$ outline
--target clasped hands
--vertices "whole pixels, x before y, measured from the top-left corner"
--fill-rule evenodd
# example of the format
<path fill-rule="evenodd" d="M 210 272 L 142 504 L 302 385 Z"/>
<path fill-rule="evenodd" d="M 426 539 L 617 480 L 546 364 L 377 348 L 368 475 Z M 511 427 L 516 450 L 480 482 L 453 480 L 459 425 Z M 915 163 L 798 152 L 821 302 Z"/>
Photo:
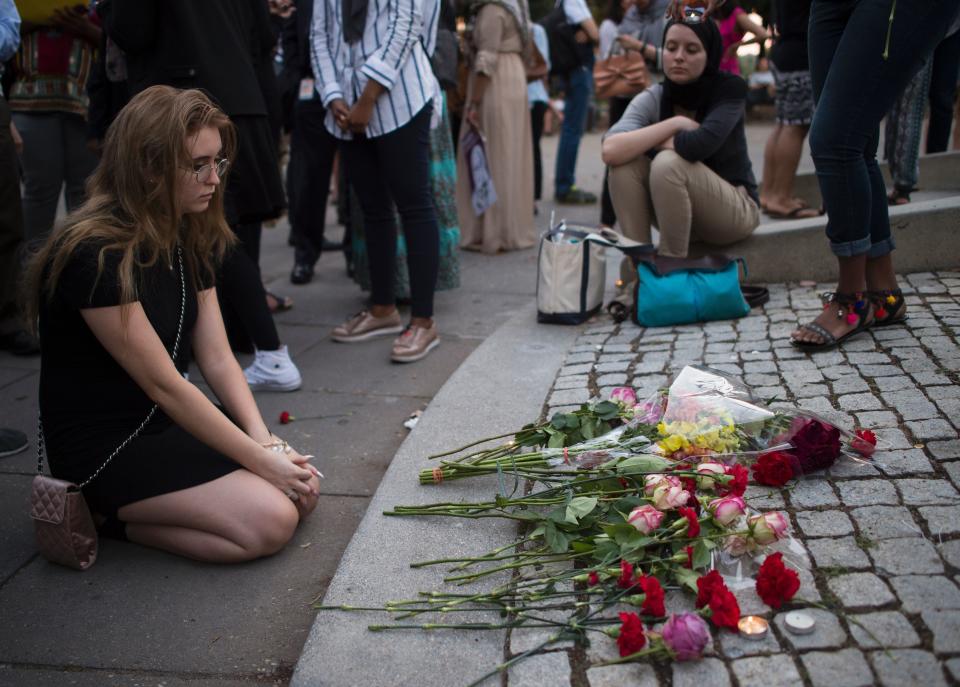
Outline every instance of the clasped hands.
<path fill-rule="evenodd" d="M 343 99 L 337 99 L 331 102 L 329 108 L 334 117 L 335 122 L 342 131 L 357 134 L 365 133 L 367 127 L 372 117 L 375 101 L 362 96 L 350 109 Z"/>
<path fill-rule="evenodd" d="M 301 454 L 291 447 L 284 441 L 271 434 L 270 441 L 262 444 L 263 448 L 271 454 L 264 463 L 261 475 L 279 489 L 289 498 L 294 501 L 299 500 L 300 496 L 317 496 L 319 492 L 319 484 L 314 478 L 320 479 L 324 476 L 308 461 L 315 456 Z"/>

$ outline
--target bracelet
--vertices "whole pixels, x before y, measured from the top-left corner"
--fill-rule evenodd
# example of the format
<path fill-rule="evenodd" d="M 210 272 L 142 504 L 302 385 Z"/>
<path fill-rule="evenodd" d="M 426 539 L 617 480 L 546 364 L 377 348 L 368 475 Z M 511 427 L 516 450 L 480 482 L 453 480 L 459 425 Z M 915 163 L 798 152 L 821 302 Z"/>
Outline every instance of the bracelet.
<path fill-rule="evenodd" d="M 263 448 L 279 453 L 290 453 L 292 449 L 286 441 L 279 438 L 274 438 L 272 441 L 261 444 Z"/>

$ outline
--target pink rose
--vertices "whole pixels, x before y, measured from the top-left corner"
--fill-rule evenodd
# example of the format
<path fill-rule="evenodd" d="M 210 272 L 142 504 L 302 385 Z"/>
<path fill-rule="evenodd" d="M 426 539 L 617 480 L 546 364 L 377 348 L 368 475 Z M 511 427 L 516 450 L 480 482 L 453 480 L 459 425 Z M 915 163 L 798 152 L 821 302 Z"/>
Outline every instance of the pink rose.
<path fill-rule="evenodd" d="M 770 513 L 759 514 L 748 519 L 748 527 L 751 533 L 752 538 L 757 544 L 764 545 L 770 544 L 785 537 L 789 530 L 789 521 L 783 513 L 777 512 L 768 512 Z"/>
<path fill-rule="evenodd" d="M 725 466 L 719 463 L 711 462 L 704 462 L 697 465 L 696 470 L 699 489 L 711 491 L 715 486 L 714 476 L 726 474 Z"/>
<path fill-rule="evenodd" d="M 617 387 L 612 390 L 609 400 L 620 403 L 627 408 L 632 408 L 637 405 L 638 402 L 636 394 L 634 390 L 628 387 Z"/>
<path fill-rule="evenodd" d="M 729 495 L 712 501 L 708 505 L 708 509 L 716 522 L 723 526 L 727 526 L 736 520 L 746 512 L 746 506 L 744 501 L 741 497 Z"/>
<path fill-rule="evenodd" d="M 652 497 L 653 505 L 662 510 L 672 510 L 686 505 L 691 495 L 680 486 L 663 483 L 654 490 Z"/>
<path fill-rule="evenodd" d="M 644 494 L 647 496 L 652 496 L 656 489 L 664 485 L 672 487 L 674 486 L 681 487 L 682 483 L 680 479 L 672 475 L 656 474 L 650 474 L 645 476 Z"/>
<path fill-rule="evenodd" d="M 650 505 L 641 505 L 630 512 L 627 521 L 640 532 L 644 534 L 648 534 L 659 527 L 665 514 Z"/>
<path fill-rule="evenodd" d="M 701 616 L 695 613 L 672 614 L 661 630 L 663 641 L 679 661 L 697 660 L 701 658 L 704 650 L 710 640 L 710 632 L 708 626 Z"/>

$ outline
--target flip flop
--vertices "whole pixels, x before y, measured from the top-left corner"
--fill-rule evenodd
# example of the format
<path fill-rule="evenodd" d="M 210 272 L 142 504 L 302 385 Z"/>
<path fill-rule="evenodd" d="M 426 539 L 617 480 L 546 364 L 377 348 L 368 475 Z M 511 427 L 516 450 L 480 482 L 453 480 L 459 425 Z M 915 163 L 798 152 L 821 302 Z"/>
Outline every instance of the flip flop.
<path fill-rule="evenodd" d="M 771 210 L 768 208 L 764 211 L 767 216 L 773 219 L 785 220 L 788 219 L 803 219 L 821 216 L 824 213 L 805 205 L 803 206 L 797 206 L 787 213 L 783 213 Z M 806 212 L 812 214 L 802 214 Z"/>
<path fill-rule="evenodd" d="M 275 305 L 268 305 L 271 313 L 283 312 L 289 310 L 293 307 L 294 303 L 292 298 L 275 294 L 269 291 L 266 291 L 266 295 L 268 299 L 273 299 Z"/>

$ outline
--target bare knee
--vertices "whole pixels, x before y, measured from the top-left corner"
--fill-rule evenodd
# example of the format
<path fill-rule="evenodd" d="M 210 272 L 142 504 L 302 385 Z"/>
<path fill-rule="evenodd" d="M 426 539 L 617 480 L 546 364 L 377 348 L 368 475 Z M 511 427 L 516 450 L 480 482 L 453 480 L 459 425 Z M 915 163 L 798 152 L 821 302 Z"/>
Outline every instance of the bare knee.
<path fill-rule="evenodd" d="M 281 550 L 292 538 L 300 517 L 296 505 L 277 490 L 277 495 L 268 499 L 261 499 L 255 504 L 251 504 L 250 509 L 246 514 L 244 525 L 235 532 L 234 540 L 244 551 L 248 560 L 271 555 Z"/>

